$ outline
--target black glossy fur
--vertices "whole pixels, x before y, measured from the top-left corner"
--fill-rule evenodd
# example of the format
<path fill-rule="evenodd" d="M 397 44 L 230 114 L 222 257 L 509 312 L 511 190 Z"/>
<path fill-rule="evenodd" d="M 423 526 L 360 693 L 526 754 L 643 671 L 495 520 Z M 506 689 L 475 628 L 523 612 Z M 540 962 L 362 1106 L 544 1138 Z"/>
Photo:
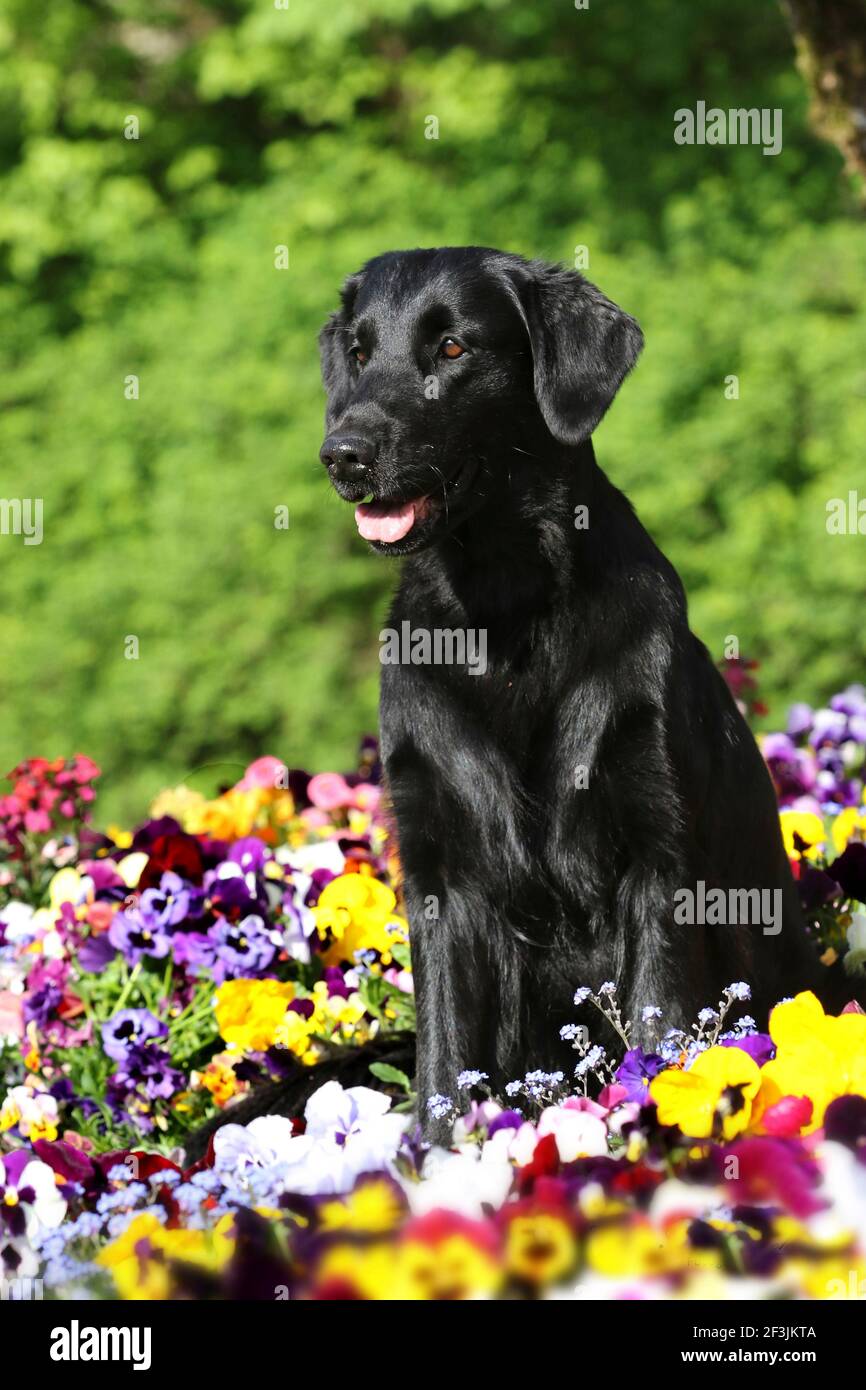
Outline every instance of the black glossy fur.
<path fill-rule="evenodd" d="M 574 1058 L 557 1036 L 565 1022 L 596 1022 L 573 1008 L 574 988 L 614 980 L 642 1039 L 641 1005 L 661 1005 L 667 1026 L 686 1024 L 730 982 L 744 979 L 754 990 L 748 1011 L 764 1022 L 769 1004 L 816 981 L 817 963 L 806 936 L 780 833 L 774 792 L 756 744 L 705 648 L 691 633 L 679 576 L 596 463 L 590 437 L 643 346 L 639 325 L 576 273 L 479 247 L 383 254 L 348 280 L 341 307 L 320 335 L 330 434 L 364 442 L 363 466 L 345 474 L 323 448 L 334 486 L 346 500 L 430 498 L 433 506 L 402 541 L 373 548 L 406 556 L 389 624 L 417 629 L 485 629 L 488 670 L 479 676 L 458 665 L 384 665 L 380 738 L 405 875 L 418 1009 L 419 1096 L 454 1095 L 458 1070 L 477 1066 L 498 1085 L 534 1067 L 573 1069 Z M 780 889 L 785 907 L 781 935 L 765 935 L 761 926 L 676 926 L 672 895 L 703 880 L 710 887 Z M 439 350 L 448 337 L 466 350 L 454 361 Z M 576 526 L 577 507 L 588 507 L 588 528 Z"/>

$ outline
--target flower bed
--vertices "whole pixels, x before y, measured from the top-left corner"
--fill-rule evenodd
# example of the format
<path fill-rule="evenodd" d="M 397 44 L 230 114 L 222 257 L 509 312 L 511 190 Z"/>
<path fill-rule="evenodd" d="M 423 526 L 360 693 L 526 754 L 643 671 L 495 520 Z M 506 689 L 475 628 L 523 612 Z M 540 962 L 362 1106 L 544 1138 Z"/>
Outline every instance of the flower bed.
<path fill-rule="evenodd" d="M 622 1041 L 611 1055 L 574 1027 L 575 1075 L 529 1073 L 493 1097 L 481 1072 L 464 1072 L 432 1108 L 453 1120 L 453 1147 L 425 1149 L 413 1113 L 410 1075 L 382 1047 L 365 1085 L 306 1084 L 303 1114 L 223 1124 L 196 1163 L 185 1158 L 192 1132 L 217 1111 L 254 1102 L 260 1085 L 299 1076 L 310 1082 L 345 1047 L 357 1061 L 413 1029 L 412 982 L 396 855 L 381 804 L 374 743 L 366 739 L 356 774 L 307 776 L 264 757 L 213 801 L 183 788 L 163 794 L 135 832 L 90 828 L 97 769 L 87 758 L 29 761 L 14 770 L 0 810 L 0 1271 L 12 1292 L 34 1277 L 62 1296 L 426 1299 L 476 1297 L 862 1297 L 866 1292 L 866 1017 L 856 1004 L 829 1018 L 811 993 L 778 1003 L 770 1018 L 725 1024 L 729 1006 L 748 997 L 748 982 L 732 982 L 721 1001 L 695 1001 L 697 1020 L 689 1032 L 670 1030 L 651 1000 L 643 1013 L 657 1024 L 657 1043 L 650 1053 L 634 1046 L 612 982 L 585 982 L 575 1001 L 591 999 Z M 783 832 L 816 948 L 828 965 L 842 958 L 856 993 L 866 965 L 866 694 L 854 686 L 817 712 L 795 705 L 787 732 L 763 737 L 764 752 L 779 795 Z"/>

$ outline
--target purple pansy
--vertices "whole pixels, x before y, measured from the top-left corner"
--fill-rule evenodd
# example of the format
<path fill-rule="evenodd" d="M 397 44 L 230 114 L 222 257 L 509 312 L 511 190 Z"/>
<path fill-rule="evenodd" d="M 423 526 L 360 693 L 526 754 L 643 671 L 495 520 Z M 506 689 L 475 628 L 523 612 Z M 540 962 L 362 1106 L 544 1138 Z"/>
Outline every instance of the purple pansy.
<path fill-rule="evenodd" d="M 627 1051 L 616 1073 L 616 1079 L 625 1090 L 627 1099 L 642 1105 L 649 1103 L 649 1082 L 664 1069 L 666 1064 L 662 1057 L 654 1053 L 645 1053 L 642 1048 L 637 1047 Z"/>
<path fill-rule="evenodd" d="M 102 972 L 114 957 L 117 949 L 111 940 L 109 933 L 104 932 L 97 935 L 91 935 L 83 943 L 78 952 L 78 963 L 81 969 L 88 973 L 97 974 Z"/>
<path fill-rule="evenodd" d="M 813 717 L 813 710 L 809 705 L 803 702 L 797 702 L 792 705 L 789 712 L 787 727 L 788 734 L 794 738 L 802 736 L 811 730 Z"/>
<path fill-rule="evenodd" d="M 750 1035 L 737 1034 L 726 1036 L 720 1039 L 720 1045 L 725 1046 L 736 1047 L 749 1054 L 759 1067 L 775 1057 L 775 1046 L 772 1039 L 768 1034 L 755 1033 Z"/>
<path fill-rule="evenodd" d="M 224 919 L 218 920 L 208 932 L 208 936 L 215 945 L 214 978 L 219 985 L 228 978 L 258 976 L 269 966 L 276 953 L 276 947 L 262 917 L 251 913 L 239 922 L 231 922 Z"/>
<path fill-rule="evenodd" d="M 102 1024 L 101 1031 L 104 1050 L 107 1055 L 115 1060 L 123 1061 L 133 1047 L 152 1039 L 163 1038 L 168 1035 L 168 1027 L 145 1008 L 128 1008 L 119 1011 Z"/>
<path fill-rule="evenodd" d="M 171 1066 L 169 1054 L 152 1042 L 131 1045 L 114 1074 L 107 1079 L 106 1098 L 117 1116 L 128 1120 L 143 1132 L 148 1132 L 153 1126 L 151 1115 L 154 1100 L 168 1099 L 184 1085 L 183 1074 Z"/>
<path fill-rule="evenodd" d="M 167 930 L 159 925 L 147 922 L 137 908 L 131 907 L 116 914 L 109 929 L 108 935 L 111 942 L 124 956 L 129 963 L 137 963 L 147 957 L 164 958 L 170 950 L 171 940 Z"/>
<path fill-rule="evenodd" d="M 255 874 L 262 872 L 265 862 L 269 856 L 266 847 L 261 839 L 254 836 L 240 838 L 231 847 L 228 854 L 228 861 L 238 864 L 244 874 L 250 873 Z"/>
<path fill-rule="evenodd" d="M 49 981 L 25 997 L 23 1004 L 24 1019 L 26 1023 L 33 1021 L 41 1028 L 45 1027 L 61 1002 L 63 997 L 63 992 L 56 984 Z"/>
<path fill-rule="evenodd" d="M 162 874 L 159 888 L 146 888 L 140 897 L 139 910 L 142 918 L 149 926 L 163 929 L 177 925 L 187 917 L 190 907 L 191 896 L 189 887 L 181 877 L 173 872 L 167 871 Z"/>
<path fill-rule="evenodd" d="M 216 870 L 207 872 L 203 880 L 209 906 L 214 914 L 237 920 L 253 912 L 267 910 L 267 898 L 255 875 L 242 873 L 239 865 L 226 860 Z"/>

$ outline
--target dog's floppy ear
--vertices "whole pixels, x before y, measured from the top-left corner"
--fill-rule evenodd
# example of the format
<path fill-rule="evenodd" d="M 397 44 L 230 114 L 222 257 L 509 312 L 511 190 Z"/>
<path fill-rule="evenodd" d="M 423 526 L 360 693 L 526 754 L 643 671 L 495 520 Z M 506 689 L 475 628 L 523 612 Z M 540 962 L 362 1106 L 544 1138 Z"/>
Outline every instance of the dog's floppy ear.
<path fill-rule="evenodd" d="M 328 398 L 326 413 L 327 425 L 335 420 L 343 413 L 352 389 L 352 384 L 346 340 L 354 304 L 362 279 L 361 274 L 349 276 L 341 291 L 342 307 L 330 316 L 320 332 L 318 340 L 321 360 L 322 377 Z"/>
<path fill-rule="evenodd" d="M 644 345 L 639 324 L 578 273 L 541 262 L 507 262 L 506 273 L 509 288 L 527 328 L 532 350 L 535 395 L 545 421 L 552 434 L 562 442 L 574 444 L 586 439 L 598 425 Z"/>

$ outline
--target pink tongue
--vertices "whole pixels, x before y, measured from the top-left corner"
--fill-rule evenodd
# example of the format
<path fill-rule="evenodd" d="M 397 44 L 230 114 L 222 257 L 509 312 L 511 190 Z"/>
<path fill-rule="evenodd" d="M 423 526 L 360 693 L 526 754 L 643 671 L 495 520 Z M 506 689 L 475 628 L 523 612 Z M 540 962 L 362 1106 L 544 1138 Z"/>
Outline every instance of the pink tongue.
<path fill-rule="evenodd" d="M 401 505 L 390 505 L 379 503 L 361 504 L 356 508 L 355 519 L 360 534 L 365 540 L 391 543 L 404 537 L 411 529 L 414 523 L 416 514 L 416 503 L 409 501 Z"/>

